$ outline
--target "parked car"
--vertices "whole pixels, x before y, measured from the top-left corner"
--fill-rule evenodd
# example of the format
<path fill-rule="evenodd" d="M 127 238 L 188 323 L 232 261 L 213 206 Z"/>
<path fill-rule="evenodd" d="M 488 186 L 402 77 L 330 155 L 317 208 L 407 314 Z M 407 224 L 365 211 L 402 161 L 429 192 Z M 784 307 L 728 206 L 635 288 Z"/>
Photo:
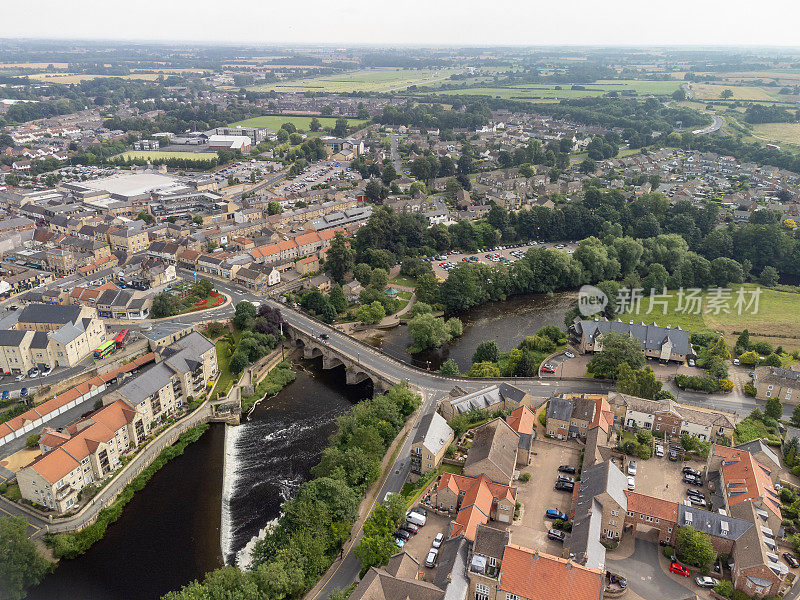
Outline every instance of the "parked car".
<path fill-rule="evenodd" d="M 412 511 L 406 515 L 406 520 L 420 527 L 424 526 L 426 522 L 426 517 L 418 513 Z"/>
<path fill-rule="evenodd" d="M 733 364 L 737 366 L 741 363 L 740 362 L 738 358 L 734 358 L 733 360 Z"/>
<path fill-rule="evenodd" d="M 564 354 L 567 358 L 571 358 L 569 359 L 575 358 L 575 354 L 573 352 L 569 351 L 565 351 Z"/>
<path fill-rule="evenodd" d="M 628 476 L 627 479 L 627 484 L 628 490 L 633 491 L 635 490 L 635 478 L 632 476 Z"/>
<path fill-rule="evenodd" d="M 576 469 L 574 466 L 570 465 L 562 465 L 558 467 L 558 471 L 564 473 L 570 474 L 574 474 L 576 473 Z"/>
<path fill-rule="evenodd" d="M 794 568 L 798 568 L 800 566 L 800 562 L 795 556 L 788 552 L 784 552 L 782 556 L 790 567 Z"/>
<path fill-rule="evenodd" d="M 26 378 L 26 374 L 25 373 L 21 373 L 17 375 L 16 374 L 15 381 L 21 381 L 25 379 Z"/>
<path fill-rule="evenodd" d="M 682 469 L 683 474 L 688 474 L 693 475 L 696 477 L 700 477 L 703 475 L 700 471 L 690 467 L 686 466 Z"/>
<path fill-rule="evenodd" d="M 687 489 L 687 495 L 700 497 L 704 498 L 705 497 L 704 493 L 700 490 L 692 488 L 688 488 L 690 489 Z"/>
<path fill-rule="evenodd" d="M 557 481 L 555 485 L 555 490 L 560 491 L 572 492 L 574 488 L 574 484 L 561 481 Z"/>
<path fill-rule="evenodd" d="M 687 577 L 691 574 L 689 569 L 677 562 L 673 561 L 670 565 L 669 570 L 674 573 Z"/>
<path fill-rule="evenodd" d="M 546 518 L 550 519 L 559 520 L 563 520 L 565 521 L 569 518 L 566 514 L 556 509 L 548 509 L 546 512 Z"/>
<path fill-rule="evenodd" d="M 543 373 L 551 373 L 549 374 L 555 373 L 555 367 L 552 365 L 548 363 L 548 364 L 543 365 L 541 369 Z"/>
<path fill-rule="evenodd" d="M 419 530 L 419 526 L 415 525 L 414 523 L 406 522 L 399 527 L 404 530 L 409 532 L 410 534 L 415 535 Z"/>
<path fill-rule="evenodd" d="M 562 474 L 557 476 L 557 481 L 569 483 L 574 484 L 575 480 L 574 477 Z"/>
<path fill-rule="evenodd" d="M 627 471 L 628 475 L 633 476 L 637 475 L 637 464 L 635 460 L 630 460 L 628 464 Z"/>
<path fill-rule="evenodd" d="M 703 508 L 707 506 L 707 504 L 704 498 L 702 498 L 694 496 L 688 496 L 688 498 L 691 504 L 695 506 L 703 507 Z"/>
<path fill-rule="evenodd" d="M 420 506 L 418 506 L 414 508 L 409 512 L 416 513 L 423 516 L 423 517 L 427 517 L 427 510 Z"/>
<path fill-rule="evenodd" d="M 443 541 L 444 537 L 443 533 L 439 532 L 435 537 L 432 543 L 433 548 L 439 548 L 441 545 Z"/>
<path fill-rule="evenodd" d="M 692 476 L 693 475 L 684 475 L 683 480 L 683 482 L 692 485 L 702 485 L 702 481 L 700 478 Z"/>
<path fill-rule="evenodd" d="M 398 548 L 402 549 L 403 548 L 405 544 L 405 540 L 396 537 L 395 540 L 395 544 Z"/>
<path fill-rule="evenodd" d="M 399 529 L 395 534 L 395 537 L 398 538 L 402 539 L 406 541 L 411 538 L 411 534 L 407 531 L 403 529 Z"/>
<path fill-rule="evenodd" d="M 655 450 L 655 455 L 658 457 L 663 457 L 664 455 L 664 450 L 663 446 L 659 444 L 660 445 L 656 445 Z"/>
<path fill-rule="evenodd" d="M 719 584 L 719 580 L 708 576 L 701 577 L 696 577 L 695 580 L 696 584 L 700 587 L 707 588 L 712 588 Z"/>
<path fill-rule="evenodd" d="M 548 537 L 550 540 L 565 541 L 566 535 L 563 531 L 555 529 L 549 529 L 548 533 Z"/>
<path fill-rule="evenodd" d="M 27 396 L 28 394 L 28 388 L 26 387 L 22 387 L 20 391 L 20 396 L 23 397 Z"/>
<path fill-rule="evenodd" d="M 48 375 L 52 372 L 52 368 L 48 366 L 46 366 L 42 369 L 41 374 L 43 377 Z"/>
<path fill-rule="evenodd" d="M 610 573 L 609 578 L 610 582 L 617 585 L 622 589 L 626 589 L 627 585 L 627 580 L 623 577 L 614 573 Z"/>
<path fill-rule="evenodd" d="M 670 461 L 676 462 L 678 459 L 677 451 L 670 448 L 669 452 L 668 457 Z"/>
<path fill-rule="evenodd" d="M 694 367 L 696 363 L 695 364 L 695 360 L 690 358 L 689 360 L 688 358 L 688 366 L 690 367 Z"/>
<path fill-rule="evenodd" d="M 426 558 L 425 563 L 426 567 L 431 568 L 435 566 L 437 561 L 438 557 L 439 550 L 435 548 L 431 548 Z"/>
<path fill-rule="evenodd" d="M 4 400 L 9 398 L 10 394 L 11 393 L 7 390 L 3 390 L 2 392 L 1 399 L 3 399 Z"/>

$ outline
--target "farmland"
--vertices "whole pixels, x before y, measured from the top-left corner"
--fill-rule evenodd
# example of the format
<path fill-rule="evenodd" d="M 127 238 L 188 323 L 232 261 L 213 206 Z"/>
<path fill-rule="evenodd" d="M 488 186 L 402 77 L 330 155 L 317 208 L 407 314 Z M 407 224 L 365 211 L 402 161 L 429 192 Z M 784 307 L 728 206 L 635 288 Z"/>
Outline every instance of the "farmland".
<path fill-rule="evenodd" d="M 758 306 L 758 312 L 754 314 L 751 310 L 743 310 L 741 315 L 735 307 L 738 289 L 743 286 L 745 302 L 749 302 L 752 291 L 759 286 L 752 284 L 745 284 L 741 286 L 731 286 L 729 312 L 692 314 L 677 311 L 678 301 L 677 292 L 672 292 L 665 315 L 661 305 L 655 305 L 650 313 L 650 301 L 649 297 L 642 300 L 640 310 L 636 313 L 629 313 L 621 317 L 650 323 L 654 321 L 660 325 L 678 327 L 694 332 L 718 331 L 724 334 L 728 343 L 733 346 L 740 331 L 746 328 L 750 331 L 752 337 L 770 342 L 774 346 L 783 345 L 785 349 L 800 349 L 800 324 L 797 320 L 797 307 L 800 300 L 800 288 L 784 288 L 789 291 L 762 288 Z M 707 311 L 710 291 L 702 293 L 703 299 L 703 310 Z"/>
<path fill-rule="evenodd" d="M 600 80 L 591 84 L 579 84 L 583 89 L 573 90 L 571 84 L 554 85 L 534 84 L 517 85 L 508 87 L 483 87 L 454 90 L 446 90 L 438 93 L 450 95 L 484 95 L 506 99 L 541 101 L 549 101 L 596 96 L 600 96 L 612 91 L 622 94 L 651 95 L 670 95 L 680 86 L 681 82 L 677 81 L 617 80 Z"/>
<path fill-rule="evenodd" d="M 418 70 L 394 68 L 368 68 L 346 73 L 335 74 L 289 81 L 282 83 L 272 83 L 255 86 L 248 88 L 254 91 L 266 91 L 273 90 L 287 92 L 315 91 L 344 93 L 358 91 L 384 92 L 404 90 L 413 85 L 430 85 L 446 80 L 453 74 L 462 72 L 457 69 L 422 69 Z"/>
<path fill-rule="evenodd" d="M 299 130 L 304 131 L 308 131 L 313 117 L 285 115 L 266 115 L 252 118 L 230 124 L 230 126 L 257 127 L 264 127 L 268 129 L 275 130 L 280 129 L 281 125 L 285 123 L 291 123 Z M 323 127 L 332 127 L 335 125 L 336 117 L 317 117 Z M 367 120 L 348 119 L 348 126 L 360 126 L 368 122 Z"/>
<path fill-rule="evenodd" d="M 137 73 L 126 75 L 118 76 L 91 74 L 73 74 L 69 73 L 65 74 L 55 73 L 37 73 L 29 76 L 33 79 L 61 84 L 73 84 L 100 78 L 109 78 L 114 77 L 124 79 L 136 79 L 154 81 L 163 75 L 156 73 Z"/>
<path fill-rule="evenodd" d="M 751 86 L 745 86 L 730 84 L 717 84 L 695 83 L 691 86 L 696 100 L 720 100 L 722 91 L 729 89 L 733 94 L 732 100 L 772 101 L 781 99 L 777 94 L 777 88 L 772 94 L 767 92 L 764 88 Z"/>
<path fill-rule="evenodd" d="M 129 151 L 116 156 L 122 158 L 152 160 L 166 160 L 172 158 L 194 160 L 202 160 L 211 161 L 217 158 L 217 154 L 212 152 L 203 153 L 201 152 L 174 152 L 152 151 Z"/>
<path fill-rule="evenodd" d="M 800 123 L 767 123 L 765 124 L 757 124 L 752 126 L 753 136 L 758 139 L 779 144 L 788 144 L 800 146 Z"/>

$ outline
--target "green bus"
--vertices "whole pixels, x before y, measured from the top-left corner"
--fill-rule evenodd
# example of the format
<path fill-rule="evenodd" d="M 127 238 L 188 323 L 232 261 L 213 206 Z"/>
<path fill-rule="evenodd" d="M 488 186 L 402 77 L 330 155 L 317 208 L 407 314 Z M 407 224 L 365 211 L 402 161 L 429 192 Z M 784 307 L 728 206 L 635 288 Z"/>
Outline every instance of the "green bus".
<path fill-rule="evenodd" d="M 94 350 L 94 359 L 97 360 L 104 358 L 109 355 L 114 353 L 117 350 L 115 340 L 111 340 L 104 343 L 98 348 Z"/>

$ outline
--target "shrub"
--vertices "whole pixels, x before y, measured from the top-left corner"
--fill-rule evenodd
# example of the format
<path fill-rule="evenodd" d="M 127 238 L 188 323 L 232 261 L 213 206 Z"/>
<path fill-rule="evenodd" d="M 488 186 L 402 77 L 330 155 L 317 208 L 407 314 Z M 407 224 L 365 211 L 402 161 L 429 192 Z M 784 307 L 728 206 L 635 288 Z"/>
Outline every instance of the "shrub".
<path fill-rule="evenodd" d="M 531 477 L 531 474 L 527 472 L 520 475 L 519 480 L 523 482 L 527 482 L 530 481 Z"/>
<path fill-rule="evenodd" d="M 718 585 L 713 588 L 716 593 L 727 598 L 731 598 L 733 591 L 733 586 L 732 582 L 728 581 L 721 581 Z"/>
<path fill-rule="evenodd" d="M 40 436 L 39 434 L 32 434 L 26 438 L 26 443 L 25 443 L 27 448 L 33 448 L 37 446 L 39 442 Z"/>
<path fill-rule="evenodd" d="M 723 379 L 719 381 L 719 390 L 725 392 L 729 392 L 733 390 L 734 386 L 733 382 L 728 379 Z"/>
<path fill-rule="evenodd" d="M 671 559 L 674 555 L 674 549 L 670 546 L 665 546 L 663 550 L 663 553 L 666 558 Z"/>
<path fill-rule="evenodd" d="M 540 412 L 539 416 L 539 420 L 540 424 L 544 427 L 546 427 L 547 423 L 546 411 L 546 407 Z"/>
<path fill-rule="evenodd" d="M 746 396 L 755 397 L 757 392 L 757 391 L 754 385 L 748 383 L 744 387 L 744 392 Z"/>

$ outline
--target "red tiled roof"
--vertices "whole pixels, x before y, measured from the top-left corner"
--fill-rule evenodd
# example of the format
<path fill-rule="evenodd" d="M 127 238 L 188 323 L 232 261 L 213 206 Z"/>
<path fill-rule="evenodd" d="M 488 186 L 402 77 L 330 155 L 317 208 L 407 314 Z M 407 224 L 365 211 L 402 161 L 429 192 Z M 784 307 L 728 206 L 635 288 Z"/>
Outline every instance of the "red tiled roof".
<path fill-rule="evenodd" d="M 535 416 L 533 412 L 525 406 L 520 406 L 520 407 L 511 412 L 507 420 L 510 427 L 518 433 L 525 434 L 532 434 L 535 424 Z"/>
<path fill-rule="evenodd" d="M 721 472 L 725 487 L 724 491 L 729 505 L 735 505 L 748 500 L 763 499 L 766 505 L 778 518 L 782 519 L 780 501 L 771 479 L 769 469 L 762 466 L 749 452 L 731 448 L 732 453 L 722 452 L 714 454 L 728 455 L 723 461 Z"/>
<path fill-rule="evenodd" d="M 553 600 L 553 598 L 568 598 L 572 600 L 598 600 L 602 597 L 603 585 L 603 574 L 601 570 L 588 568 L 570 561 L 529 549 L 510 544 L 505 547 L 501 563 L 500 590 L 531 600 Z"/>
<path fill-rule="evenodd" d="M 677 522 L 678 503 L 626 490 L 625 491 L 627 498 L 627 510 L 660 519 L 666 521 Z"/>

